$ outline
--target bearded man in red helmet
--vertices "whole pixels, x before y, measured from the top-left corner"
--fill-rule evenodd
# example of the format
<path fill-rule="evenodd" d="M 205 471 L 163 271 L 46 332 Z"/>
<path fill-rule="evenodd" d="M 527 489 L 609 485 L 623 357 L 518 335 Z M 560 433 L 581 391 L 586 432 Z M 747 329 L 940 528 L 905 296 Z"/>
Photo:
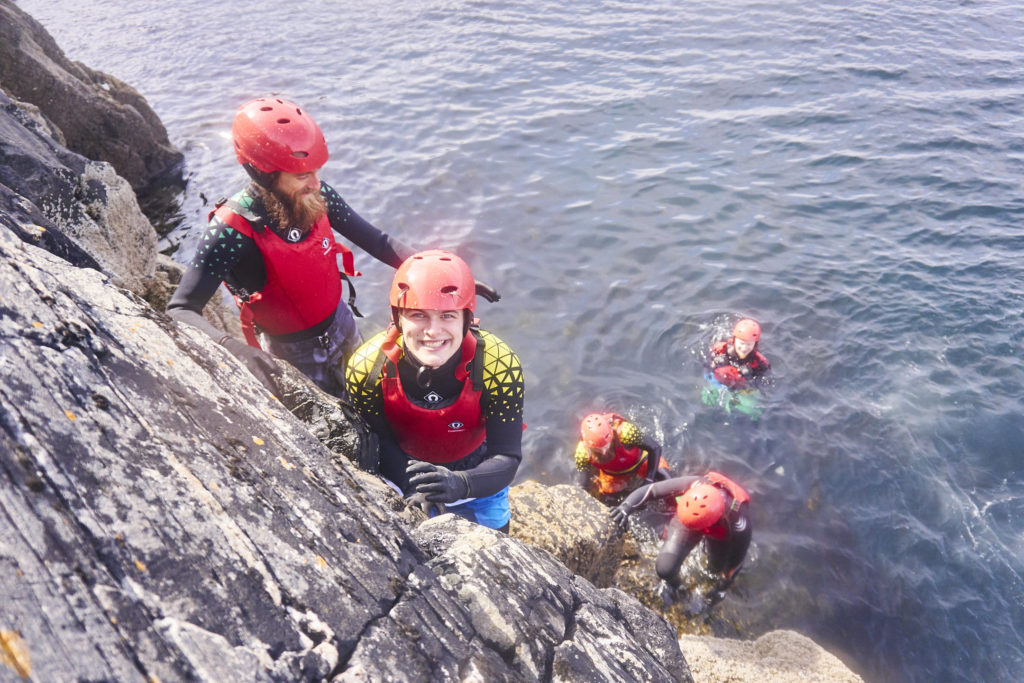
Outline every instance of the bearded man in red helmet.
<path fill-rule="evenodd" d="M 766 382 L 770 366 L 768 359 L 758 350 L 761 333 L 761 327 L 754 319 L 744 318 L 735 323 L 731 338 L 717 342 L 712 347 L 710 353 L 710 367 L 715 380 L 729 388 L 744 389 L 763 386 Z"/>
<path fill-rule="evenodd" d="M 276 366 L 270 355 L 289 361 L 324 390 L 343 398 L 345 360 L 362 341 L 353 316 L 355 291 L 351 289 L 347 305 L 342 296 L 342 281 L 359 274 L 354 267 L 352 251 L 334 239 L 336 232 L 382 262 L 396 268 L 415 251 L 380 230 L 355 213 L 331 186 L 319 179 L 319 172 L 328 159 L 327 145 L 319 126 L 302 107 L 278 98 L 261 98 L 243 105 L 234 117 L 232 136 L 236 157 L 252 180 L 248 186 L 223 202 L 210 214 L 209 227 L 166 310 L 175 319 L 201 329 L 231 351 L 272 392 L 276 392 Z M 222 333 L 204 319 L 201 311 L 223 282 L 238 302 L 246 344 Z M 484 284 L 480 293 L 493 302 L 499 296 Z M 339 271 L 337 256 L 342 256 L 343 272 Z"/>
<path fill-rule="evenodd" d="M 629 514 L 653 500 L 675 499 L 677 513 L 670 521 L 655 563 L 657 575 L 674 589 L 681 585 L 680 569 L 686 557 L 700 542 L 704 540 L 709 572 L 717 579 L 709 600 L 712 605 L 720 600 L 739 572 L 751 540 L 752 531 L 748 513 L 749 494 L 739 485 L 724 475 L 712 471 L 703 476 L 684 476 L 661 481 L 638 488 L 610 513 L 613 520 L 623 531 L 627 528 Z"/>
<path fill-rule="evenodd" d="M 390 294 L 392 325 L 363 344 L 351 357 L 346 378 L 353 405 L 379 439 L 379 473 L 408 500 L 431 514 L 448 511 L 494 529 L 507 531 L 510 519 L 508 490 L 522 457 L 524 378 L 518 357 L 498 336 L 474 326 L 475 280 L 467 264 L 454 254 L 436 249 L 414 255 L 397 269 Z"/>

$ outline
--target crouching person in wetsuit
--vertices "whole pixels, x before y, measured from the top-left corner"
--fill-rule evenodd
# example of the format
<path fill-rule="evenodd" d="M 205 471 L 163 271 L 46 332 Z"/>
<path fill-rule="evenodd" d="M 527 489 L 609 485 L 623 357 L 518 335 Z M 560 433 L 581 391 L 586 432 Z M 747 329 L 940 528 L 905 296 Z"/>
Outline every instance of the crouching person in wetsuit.
<path fill-rule="evenodd" d="M 711 347 L 709 364 L 715 380 L 731 389 L 744 389 L 760 387 L 766 383 L 770 365 L 769 361 L 758 349 L 761 333 L 760 325 L 752 319 L 746 318 L 737 322 L 730 338 L 716 343 Z"/>
<path fill-rule="evenodd" d="M 739 572 L 751 540 L 751 526 L 748 516 L 749 496 L 745 490 L 730 479 L 716 472 L 710 472 L 702 477 L 689 476 L 670 479 L 639 488 L 610 513 L 614 522 L 623 530 L 627 527 L 629 514 L 652 500 L 675 497 L 676 501 L 676 514 L 669 524 L 655 563 L 657 575 L 675 589 L 681 584 L 679 570 L 688 554 L 704 539 L 708 562 L 708 570 L 717 580 L 711 597 L 713 602 L 720 600 Z"/>
<path fill-rule="evenodd" d="M 508 490 L 522 457 L 524 382 L 518 357 L 501 339 L 472 325 L 476 301 L 473 275 L 465 261 L 450 253 L 433 249 L 410 257 L 396 272 L 390 295 L 393 324 L 366 342 L 351 358 L 347 374 L 347 387 L 355 408 L 380 438 L 380 473 L 407 498 L 431 514 L 446 510 L 495 529 L 507 531 L 510 519 Z"/>
<path fill-rule="evenodd" d="M 624 495 L 643 484 L 670 478 L 674 475 L 661 455 L 662 450 L 659 443 L 621 416 L 613 413 L 587 415 L 581 423 L 580 436 L 574 455 L 575 464 L 579 474 L 578 483 L 604 503 L 619 494 Z"/>

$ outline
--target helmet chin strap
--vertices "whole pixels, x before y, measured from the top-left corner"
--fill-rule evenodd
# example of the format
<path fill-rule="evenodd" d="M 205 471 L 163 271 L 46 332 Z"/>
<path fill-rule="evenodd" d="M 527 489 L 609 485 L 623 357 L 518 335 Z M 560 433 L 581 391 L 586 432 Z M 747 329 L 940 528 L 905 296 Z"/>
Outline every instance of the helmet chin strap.
<path fill-rule="evenodd" d="M 250 163 L 244 163 L 243 167 L 251 179 L 259 186 L 267 190 L 271 189 L 273 182 L 273 172 L 263 172 L 256 168 L 254 164 Z"/>
<path fill-rule="evenodd" d="M 429 388 L 432 380 L 433 369 L 423 363 L 412 353 L 406 349 L 403 355 L 403 359 L 408 363 L 416 368 L 415 378 L 418 386 L 424 389 Z M 394 345 L 394 340 L 400 332 L 399 325 L 389 326 L 389 335 L 394 335 L 390 340 L 393 347 Z"/>

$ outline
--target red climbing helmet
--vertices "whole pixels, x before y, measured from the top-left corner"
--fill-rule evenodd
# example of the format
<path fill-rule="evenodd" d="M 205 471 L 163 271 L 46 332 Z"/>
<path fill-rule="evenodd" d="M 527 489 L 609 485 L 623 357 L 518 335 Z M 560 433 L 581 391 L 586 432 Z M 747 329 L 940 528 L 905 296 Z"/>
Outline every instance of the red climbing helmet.
<path fill-rule="evenodd" d="M 691 529 L 698 530 L 707 529 L 719 521 L 725 510 L 725 498 L 722 492 L 714 485 L 705 481 L 701 481 L 692 485 L 677 501 L 676 514 L 683 525 Z"/>
<path fill-rule="evenodd" d="M 260 98 L 247 103 L 238 110 L 233 123 L 232 135 L 237 158 L 253 179 L 265 187 L 269 182 L 269 174 L 278 171 L 297 174 L 315 171 L 323 166 L 328 159 L 328 149 L 322 132 L 314 120 L 296 104 L 276 98 Z"/>
<path fill-rule="evenodd" d="M 755 343 L 759 341 L 761 334 L 761 329 L 759 324 L 751 318 L 744 318 L 737 322 L 733 329 L 732 333 L 735 338 L 746 341 Z"/>
<path fill-rule="evenodd" d="M 392 285 L 389 298 L 391 306 L 395 309 L 455 310 L 466 309 L 468 319 L 476 306 L 475 281 L 469 266 L 458 256 L 442 250 L 430 250 L 415 254 L 407 259 L 397 270 Z"/>
<path fill-rule="evenodd" d="M 581 424 L 581 439 L 588 448 L 595 449 L 601 449 L 605 448 L 612 442 L 613 434 L 613 427 L 610 415 L 604 414 L 591 414 L 584 418 Z"/>

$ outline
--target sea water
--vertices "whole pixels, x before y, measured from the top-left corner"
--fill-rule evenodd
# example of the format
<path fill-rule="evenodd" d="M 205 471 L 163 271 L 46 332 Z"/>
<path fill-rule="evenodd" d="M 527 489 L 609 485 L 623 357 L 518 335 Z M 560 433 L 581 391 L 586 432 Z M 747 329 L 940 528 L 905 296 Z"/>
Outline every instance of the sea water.
<path fill-rule="evenodd" d="M 71 57 L 132 84 L 147 98 L 186 157 L 188 183 L 181 200 L 180 223 L 161 244 L 187 263 L 213 199 L 234 192 L 245 181 L 229 146 L 231 117 L 241 103 L 267 93 L 298 101 L 321 123 L 332 153 L 322 174 L 362 216 L 413 246 L 453 248 L 504 295 L 501 303 L 480 305 L 481 322 L 518 350 L 527 380 L 525 458 L 517 479 L 569 482 L 577 422 L 595 409 L 623 412 L 652 431 L 679 472 L 723 471 L 751 491 L 754 540 L 749 564 L 720 608 L 747 638 L 775 628 L 793 628 L 820 641 L 870 681 L 1024 680 L 1024 534 L 1022 321 L 1024 21 L 1017 2 L 912 2 L 599 1 L 385 0 L 373 3 L 108 0 L 83 5 L 65 0 L 19 0 Z M 757 421 L 701 404 L 703 350 L 741 315 L 759 319 L 775 382 Z M 383 326 L 390 269 L 361 255 L 363 335 Z"/>

